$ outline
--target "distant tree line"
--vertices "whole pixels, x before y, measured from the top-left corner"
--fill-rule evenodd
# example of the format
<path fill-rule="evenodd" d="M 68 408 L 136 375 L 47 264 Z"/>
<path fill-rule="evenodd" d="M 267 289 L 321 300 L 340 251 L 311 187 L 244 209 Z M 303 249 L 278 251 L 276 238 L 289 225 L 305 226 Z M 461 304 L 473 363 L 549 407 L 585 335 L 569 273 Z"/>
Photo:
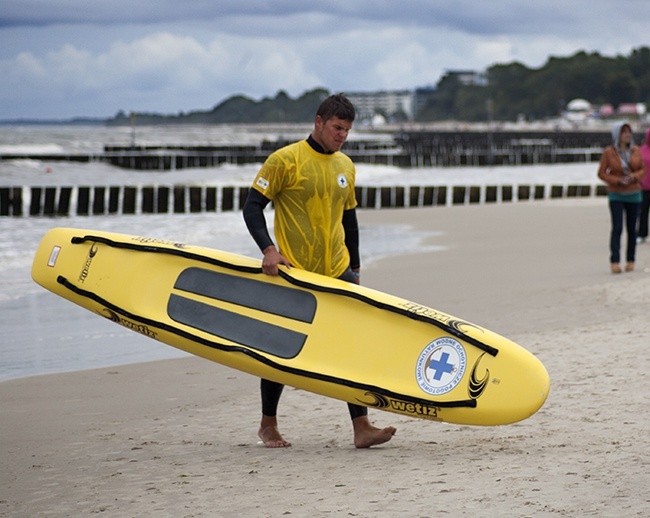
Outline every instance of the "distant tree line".
<path fill-rule="evenodd" d="M 451 119 L 470 121 L 486 120 L 488 108 L 495 120 L 515 120 L 521 113 L 528 119 L 541 119 L 558 116 L 565 108 L 568 102 L 576 98 L 583 98 L 594 104 L 611 104 L 615 107 L 622 103 L 650 102 L 650 48 L 642 47 L 632 51 L 629 56 L 605 57 L 597 53 L 579 52 L 568 58 L 550 57 L 542 68 L 532 69 L 518 62 L 494 65 L 487 69 L 485 85 L 462 85 L 456 75 L 448 74 L 441 79 L 427 101 L 416 115 L 417 120 L 424 121 Z"/>
<path fill-rule="evenodd" d="M 433 89 L 423 94 L 415 119 L 421 122 L 441 120 L 483 121 L 490 117 L 496 120 L 515 120 L 522 115 L 530 121 L 558 116 L 573 98 L 584 98 L 594 104 L 611 104 L 615 107 L 622 103 L 650 102 L 650 47 L 641 47 L 631 51 L 629 56 L 604 57 L 598 53 L 579 52 L 569 57 L 550 57 L 542 67 L 534 69 L 517 62 L 493 65 L 487 69 L 485 84 L 465 84 L 453 73 L 445 74 Z M 137 124 L 162 124 L 179 123 L 192 124 L 312 122 L 317 105 L 331 93 L 323 88 L 316 88 L 293 100 L 282 90 L 273 98 L 264 98 L 258 101 L 239 95 L 228 98 L 209 111 L 196 111 L 174 115 L 135 113 Z M 107 123 L 113 125 L 130 124 L 131 115 L 121 111 Z"/>
<path fill-rule="evenodd" d="M 260 102 L 241 95 L 237 95 L 229 98 L 217 105 L 211 111 L 196 111 L 171 116 L 146 113 L 135 113 L 136 124 L 168 124 L 172 123 L 195 124 L 255 123 L 299 123 L 313 121 L 316 109 L 319 105 L 330 93 L 325 89 L 319 88 L 307 92 L 295 99 L 290 98 L 285 91 L 281 91 L 273 98 L 263 98 Z M 117 125 L 130 124 L 130 115 L 122 111 L 113 118 L 107 122 L 111 125 Z"/>

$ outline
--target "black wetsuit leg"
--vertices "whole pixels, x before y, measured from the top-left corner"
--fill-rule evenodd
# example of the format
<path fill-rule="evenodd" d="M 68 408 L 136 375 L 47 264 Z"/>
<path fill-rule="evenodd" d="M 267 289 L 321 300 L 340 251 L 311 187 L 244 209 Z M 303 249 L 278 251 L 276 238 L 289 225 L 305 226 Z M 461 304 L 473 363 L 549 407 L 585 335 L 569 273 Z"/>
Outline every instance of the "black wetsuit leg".
<path fill-rule="evenodd" d="M 261 379 L 260 388 L 261 388 L 262 412 L 265 416 L 274 417 L 276 416 L 279 402 L 284 386 L 285 385 L 265 379 Z"/>
<path fill-rule="evenodd" d="M 368 411 L 367 407 L 362 406 L 353 404 L 352 403 L 348 403 L 348 407 L 351 418 L 352 419 L 354 419 L 358 417 L 363 417 L 368 415 Z"/>

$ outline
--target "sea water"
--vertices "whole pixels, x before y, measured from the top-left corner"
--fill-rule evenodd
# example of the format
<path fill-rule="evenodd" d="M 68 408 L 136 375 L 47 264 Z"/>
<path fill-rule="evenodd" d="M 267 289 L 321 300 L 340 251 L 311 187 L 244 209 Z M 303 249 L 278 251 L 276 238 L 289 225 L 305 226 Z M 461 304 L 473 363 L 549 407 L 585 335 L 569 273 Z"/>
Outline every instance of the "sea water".
<path fill-rule="evenodd" d="M 33 256 L 42 236 L 51 228 L 65 226 L 162 238 L 257 257 L 261 255 L 247 231 L 240 212 L 219 213 L 44 217 L 0 217 L 0 381 L 20 377 L 185 356 L 183 352 L 122 328 L 48 292 L 33 282 L 30 273 Z M 309 132 L 309 126 L 163 126 L 136 128 L 135 133 L 130 127 L 0 125 L 0 154 L 21 153 L 36 156 L 28 160 L 0 160 L 0 186 L 153 185 L 207 185 L 248 186 L 259 168 L 257 164 L 235 165 L 167 171 L 139 171 L 120 169 L 103 163 L 53 162 L 38 159 L 38 155 L 55 153 L 78 154 L 101 153 L 104 145 L 130 145 L 191 144 L 195 145 L 254 144 L 267 140 L 305 138 Z M 596 183 L 596 164 L 579 164 L 506 167 L 418 168 L 409 169 L 363 164 L 357 165 L 357 184 L 370 186 L 450 185 L 575 185 Z M 360 228 L 361 258 L 365 266 L 382 257 L 436 250 L 424 243 L 429 234 L 399 225 L 387 225 L 382 227 Z M 390 138 L 388 134 L 373 133 L 373 138 Z M 272 224 L 272 214 L 267 214 L 267 221 Z M 353 134 L 352 138 L 370 138 Z"/>

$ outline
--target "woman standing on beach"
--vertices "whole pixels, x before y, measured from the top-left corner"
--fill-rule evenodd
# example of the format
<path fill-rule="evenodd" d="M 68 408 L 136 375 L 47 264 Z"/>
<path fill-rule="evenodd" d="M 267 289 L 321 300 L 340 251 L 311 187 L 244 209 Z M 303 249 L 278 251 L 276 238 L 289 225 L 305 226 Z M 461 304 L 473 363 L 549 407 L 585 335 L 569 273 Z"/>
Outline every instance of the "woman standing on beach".
<path fill-rule="evenodd" d="M 624 217 L 627 232 L 626 265 L 625 270 L 630 271 L 634 270 L 636 242 L 636 228 L 640 205 L 642 200 L 640 179 L 645 175 L 645 168 L 639 148 L 633 144 L 631 126 L 627 123 L 621 122 L 614 125 L 612 130 L 613 144 L 605 149 L 601 157 L 598 173 L 599 178 L 607 184 L 608 196 L 612 224 L 610 239 L 610 260 L 612 273 L 621 273 L 620 260 L 620 249 Z"/>
<path fill-rule="evenodd" d="M 648 236 L 648 229 L 650 206 L 650 176 L 647 172 L 650 168 L 650 128 L 647 128 L 645 135 L 645 140 L 640 149 L 643 159 L 646 173 L 641 182 L 642 194 L 642 201 L 638 227 L 638 237 L 639 242 L 645 242 Z"/>

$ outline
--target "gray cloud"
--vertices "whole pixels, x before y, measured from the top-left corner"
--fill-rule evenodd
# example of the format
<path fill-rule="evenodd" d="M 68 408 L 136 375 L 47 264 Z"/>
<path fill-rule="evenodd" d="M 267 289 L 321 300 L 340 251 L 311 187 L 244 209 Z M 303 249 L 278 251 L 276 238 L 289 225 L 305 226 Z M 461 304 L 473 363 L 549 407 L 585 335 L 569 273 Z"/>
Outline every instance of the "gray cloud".
<path fill-rule="evenodd" d="M 388 0 L 355 1 L 335 0 L 325 3 L 316 3 L 293 0 L 235 0 L 187 0 L 183 2 L 164 0 L 153 3 L 134 2 L 130 0 L 108 0 L 101 2 L 89 2 L 85 0 L 5 0 L 0 15 L 0 26 L 42 26 L 60 24 L 149 24 L 197 21 L 219 23 L 224 20 L 273 17 L 277 19 L 300 16 L 324 19 L 336 18 L 337 24 L 334 29 L 360 23 L 372 23 L 440 27 L 480 34 L 493 34 L 503 32 L 528 33 L 551 32 L 566 27 L 581 30 L 586 18 L 597 14 L 633 13 L 646 7 L 646 0 L 625 0 L 617 2 L 614 10 L 611 0 L 576 0 L 569 2 L 562 0 L 548 0 L 544 2 L 522 2 L 518 0 L 501 0 L 488 3 L 482 0 L 456 0 L 452 2 L 433 2 L 429 0 L 410 0 L 399 2 Z"/>
<path fill-rule="evenodd" d="M 484 69 L 497 62 L 520 61 L 531 67 L 541 66 L 550 55 L 566 56 L 582 50 L 614 55 L 647 44 L 645 18 L 633 14 L 645 6 L 645 0 L 623 0 L 613 9 L 609 0 L 546 1 L 542 4 L 507 0 L 456 0 L 452 2 L 411 1 L 397 2 L 385 0 L 359 2 L 336 0 L 325 5 L 301 1 L 164 1 L 148 4 L 122 0 L 91 2 L 84 0 L 5 0 L 0 15 L 0 118 L 29 117 L 110 116 L 119 109 L 168 113 L 208 108 L 228 97 L 239 93 L 258 98 L 275 94 L 280 88 L 295 96 L 315 86 L 347 91 L 407 88 L 435 84 L 444 70 L 457 68 Z"/>

